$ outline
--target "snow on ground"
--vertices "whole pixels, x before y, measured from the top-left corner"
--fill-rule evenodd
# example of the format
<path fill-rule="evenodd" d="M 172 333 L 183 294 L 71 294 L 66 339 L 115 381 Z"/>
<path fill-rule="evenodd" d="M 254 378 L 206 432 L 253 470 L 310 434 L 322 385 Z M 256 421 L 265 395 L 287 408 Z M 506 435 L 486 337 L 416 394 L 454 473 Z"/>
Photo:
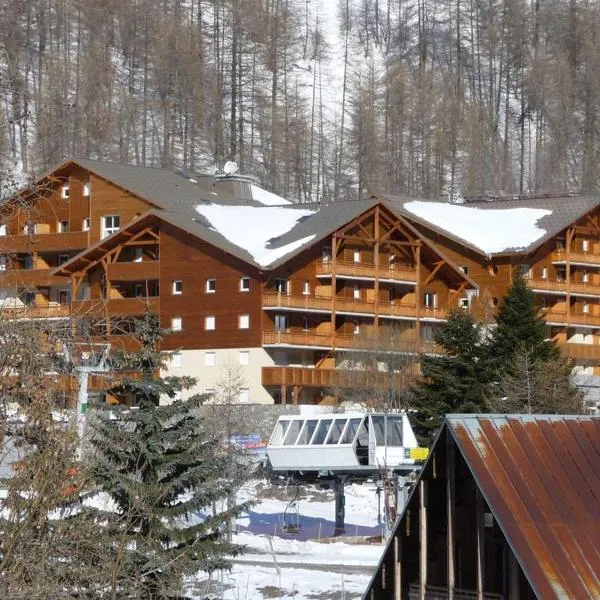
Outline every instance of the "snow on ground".
<path fill-rule="evenodd" d="M 367 543 L 367 537 L 380 535 L 381 529 L 378 524 L 377 501 L 374 484 L 354 484 L 346 486 L 346 535 L 333 539 L 334 501 L 332 492 L 312 486 L 301 486 L 298 503 L 300 532 L 286 535 L 281 526 L 286 519 L 284 512 L 288 500 L 295 496 L 295 488 L 282 486 L 274 487 L 264 482 L 252 481 L 239 492 L 237 502 L 252 500 L 256 502 L 246 515 L 238 520 L 233 542 L 245 545 L 245 554 L 234 559 L 232 571 L 212 575 L 201 574 L 185 588 L 199 597 L 203 594 L 213 594 L 213 598 L 259 600 L 269 598 L 278 598 L 300 600 L 347 600 L 361 598 L 384 550 L 382 543 Z M 315 529 L 317 522 L 322 525 Z"/>
<path fill-rule="evenodd" d="M 269 241 L 279 237 L 293 228 L 299 220 L 313 215 L 316 211 L 304 209 L 268 206 L 261 207 L 239 206 L 224 206 L 211 204 L 197 206 L 196 210 L 209 221 L 213 229 L 222 235 L 232 243 L 246 250 L 259 265 L 266 267 L 280 258 L 310 242 L 316 235 L 312 235 L 278 248 L 269 248 Z"/>
<path fill-rule="evenodd" d="M 542 237 L 547 232 L 536 224 L 543 217 L 552 214 L 550 210 L 527 208 L 497 209 L 483 209 L 461 205 L 437 202 L 412 201 L 404 204 L 404 208 L 417 216 L 439 227 L 477 247 L 485 253 L 490 254 L 511 249 L 523 249 Z"/>

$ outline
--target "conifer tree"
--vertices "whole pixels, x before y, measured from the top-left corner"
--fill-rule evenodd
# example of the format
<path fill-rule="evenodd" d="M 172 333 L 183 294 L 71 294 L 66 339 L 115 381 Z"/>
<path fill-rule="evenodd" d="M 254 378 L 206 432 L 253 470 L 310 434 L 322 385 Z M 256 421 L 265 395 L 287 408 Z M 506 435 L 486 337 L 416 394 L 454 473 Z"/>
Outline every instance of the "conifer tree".
<path fill-rule="evenodd" d="M 535 296 L 526 283 L 522 276 L 518 275 L 513 281 L 500 306 L 496 321 L 496 326 L 491 335 L 489 345 L 489 360 L 494 370 L 501 373 L 510 362 L 515 352 L 521 348 L 525 348 L 529 353 L 532 360 L 545 362 L 555 358 L 560 354 L 554 343 L 546 340 L 545 321 L 539 314 L 535 306 Z"/>
<path fill-rule="evenodd" d="M 433 355 L 423 356 L 421 364 L 423 377 L 414 388 L 414 399 L 411 413 L 415 432 L 420 442 L 429 445 L 442 421 L 444 415 L 448 413 L 467 413 L 485 411 L 485 387 L 488 377 L 485 360 L 485 348 L 482 342 L 481 325 L 468 313 L 456 310 L 435 334 L 435 341 L 442 347 L 444 354 L 439 356 Z"/>
<path fill-rule="evenodd" d="M 115 597 L 152 599 L 183 598 L 180 594 L 183 578 L 201 570 L 210 571 L 228 566 L 227 556 L 238 553 L 240 548 L 226 541 L 224 531 L 226 523 L 241 512 L 244 506 L 231 506 L 225 511 L 210 515 L 208 509 L 231 495 L 241 482 L 241 469 L 236 468 L 231 454 L 220 440 L 214 438 L 204 427 L 197 409 L 204 398 L 197 395 L 185 401 L 176 400 L 178 393 L 194 384 L 193 378 L 159 377 L 165 358 L 157 349 L 161 336 L 157 316 L 147 313 L 136 329 L 142 348 L 137 352 L 124 352 L 118 359 L 118 368 L 139 374 L 120 379 L 112 393 L 133 395 L 138 403 L 138 409 L 123 408 L 107 412 L 98 412 L 91 442 L 94 452 L 94 474 L 99 485 L 109 496 L 117 509 L 103 514 L 115 540 L 115 580 L 110 583 Z M 172 404 L 158 405 L 161 396 L 173 400 Z"/>

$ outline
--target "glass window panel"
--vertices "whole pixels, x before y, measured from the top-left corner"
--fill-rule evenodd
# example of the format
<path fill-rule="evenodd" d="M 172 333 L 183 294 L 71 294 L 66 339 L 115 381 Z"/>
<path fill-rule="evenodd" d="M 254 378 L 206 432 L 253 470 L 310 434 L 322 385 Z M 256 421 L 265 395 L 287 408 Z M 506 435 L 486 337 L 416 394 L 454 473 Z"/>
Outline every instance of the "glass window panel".
<path fill-rule="evenodd" d="M 402 418 L 388 417 L 387 422 L 387 446 L 402 446 Z"/>
<path fill-rule="evenodd" d="M 308 445 L 316 428 L 318 423 L 318 419 L 312 419 L 305 422 L 297 441 L 297 445 Z"/>
<path fill-rule="evenodd" d="M 314 436 L 311 443 L 313 445 L 319 445 L 324 443 L 327 433 L 332 422 L 332 419 L 325 419 L 320 421 Z"/>
<path fill-rule="evenodd" d="M 353 441 L 359 426 L 362 419 L 359 418 L 355 419 L 351 419 L 347 428 L 341 439 L 340 444 L 351 444 Z M 368 442 L 368 435 L 367 437 L 367 444 Z"/>
<path fill-rule="evenodd" d="M 293 420 L 295 421 L 291 421 L 285 437 L 283 445 L 291 445 L 295 444 L 297 438 L 301 427 L 304 421 Z"/>
<path fill-rule="evenodd" d="M 373 416 L 372 421 L 376 442 L 376 444 L 381 446 L 385 445 L 385 416 Z"/>
<path fill-rule="evenodd" d="M 288 421 L 279 421 L 276 426 L 274 432 L 272 436 L 271 443 L 273 445 L 279 445 L 281 444 L 288 426 L 290 422 Z"/>
<path fill-rule="evenodd" d="M 339 441 L 347 421 L 347 419 L 335 419 L 332 426 L 326 443 L 329 444 L 337 444 Z"/>

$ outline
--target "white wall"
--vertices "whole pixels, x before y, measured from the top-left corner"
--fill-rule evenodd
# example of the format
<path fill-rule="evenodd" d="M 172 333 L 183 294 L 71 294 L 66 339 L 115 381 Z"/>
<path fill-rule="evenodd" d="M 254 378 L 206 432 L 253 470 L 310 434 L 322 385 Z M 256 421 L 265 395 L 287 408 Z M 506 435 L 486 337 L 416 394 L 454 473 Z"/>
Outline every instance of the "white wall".
<path fill-rule="evenodd" d="M 180 359 L 173 358 L 161 375 L 190 376 L 197 379 L 197 384 L 194 388 L 184 392 L 181 397 L 186 398 L 196 393 L 202 393 L 208 390 L 218 390 L 218 384 L 224 380 L 228 369 L 229 364 L 233 370 L 239 367 L 239 372 L 244 383 L 242 387 L 248 388 L 248 403 L 273 404 L 273 399 L 261 384 L 261 367 L 266 366 L 274 366 L 273 360 L 263 348 L 237 348 L 231 349 L 180 350 Z M 249 352 L 249 365 L 240 365 L 240 352 Z M 214 353 L 215 366 L 206 366 L 207 357 L 209 353 Z M 176 366 L 177 360 L 181 360 L 181 367 Z"/>

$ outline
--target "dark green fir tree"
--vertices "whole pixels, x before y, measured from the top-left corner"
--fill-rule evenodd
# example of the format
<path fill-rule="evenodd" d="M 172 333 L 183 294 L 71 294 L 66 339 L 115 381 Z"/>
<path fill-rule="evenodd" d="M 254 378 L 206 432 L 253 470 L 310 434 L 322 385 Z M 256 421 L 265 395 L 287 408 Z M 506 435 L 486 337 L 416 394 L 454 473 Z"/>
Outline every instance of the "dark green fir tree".
<path fill-rule="evenodd" d="M 221 512 L 214 510 L 224 499 L 233 497 L 242 480 L 243 469 L 236 465 L 236 458 L 223 442 L 206 429 L 197 409 L 204 398 L 200 395 L 184 401 L 177 399 L 181 391 L 189 388 L 196 382 L 189 378 L 159 376 L 166 356 L 157 350 L 161 338 L 158 317 L 148 312 L 136 327 L 141 346 L 138 352 L 125 352 L 118 358 L 116 366 L 124 375 L 110 392 L 134 398 L 138 408 L 119 407 L 97 413 L 91 443 L 93 451 L 93 470 L 98 486 L 112 499 L 113 511 L 103 511 L 103 517 L 115 540 L 115 578 L 110 584 L 115 597 L 154 600 L 186 597 L 181 590 L 186 576 L 228 567 L 228 558 L 241 550 L 226 540 L 226 526 L 231 518 L 240 514 L 245 505 L 232 506 Z M 136 376 L 126 377 L 127 372 L 136 372 Z M 167 397 L 172 402 L 158 404 Z"/>
<path fill-rule="evenodd" d="M 421 444 L 430 445 L 446 413 L 468 413 L 485 411 L 485 387 L 488 380 L 481 326 L 470 314 L 463 311 L 455 311 L 437 331 L 434 340 L 443 348 L 443 355 L 424 355 L 421 361 L 422 377 L 413 390 L 414 394 L 411 415 L 414 430 Z"/>
<path fill-rule="evenodd" d="M 537 362 L 545 362 L 555 359 L 560 355 L 556 345 L 546 339 L 545 322 L 539 313 L 535 305 L 535 296 L 521 275 L 517 275 L 501 303 L 496 320 L 496 325 L 491 334 L 488 347 L 490 365 L 493 370 L 501 375 L 517 350 L 525 349 L 530 355 L 531 359 Z"/>

